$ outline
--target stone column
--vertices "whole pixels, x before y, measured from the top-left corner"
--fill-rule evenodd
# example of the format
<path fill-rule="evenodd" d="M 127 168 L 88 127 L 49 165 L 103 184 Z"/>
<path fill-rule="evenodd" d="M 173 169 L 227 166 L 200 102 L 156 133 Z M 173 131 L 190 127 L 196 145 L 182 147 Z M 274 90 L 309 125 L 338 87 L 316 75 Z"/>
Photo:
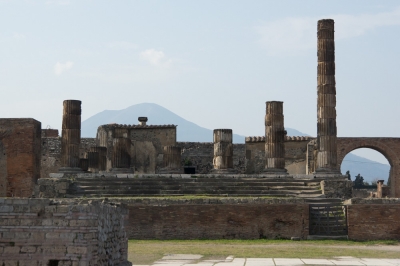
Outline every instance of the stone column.
<path fill-rule="evenodd" d="M 214 149 L 214 153 L 213 164 L 214 168 L 212 172 L 217 173 L 233 173 L 237 172 L 233 168 L 233 154 L 232 133 L 232 129 L 215 129 L 213 132 Z"/>
<path fill-rule="evenodd" d="M 284 127 L 283 102 L 277 101 L 270 101 L 266 103 L 265 130 L 265 154 L 266 162 L 264 172 L 268 174 L 275 175 L 287 175 L 287 171 L 285 168 L 285 149 L 284 142 L 286 134 Z"/>
<path fill-rule="evenodd" d="M 335 55 L 334 32 L 334 21 L 331 19 L 318 20 L 318 51 L 317 90 L 318 94 L 317 107 L 317 149 L 318 151 L 316 161 L 316 173 L 327 174 L 341 174 L 337 168 L 337 138 L 336 115 L 336 94 L 335 71 Z"/>
<path fill-rule="evenodd" d="M 91 147 L 89 151 L 92 152 L 96 152 L 98 155 L 98 171 L 105 171 L 107 166 L 107 149 L 106 147 L 94 146 L 96 147 Z"/>
<path fill-rule="evenodd" d="M 113 147 L 113 151 L 111 161 L 112 165 L 111 172 L 126 173 L 130 173 L 133 171 L 130 167 L 130 149 L 131 143 L 128 137 L 129 130 L 125 128 L 115 128 L 114 131 Z"/>
<path fill-rule="evenodd" d="M 178 174 L 182 173 L 181 160 L 181 147 L 170 145 L 168 146 L 164 146 L 163 148 L 164 152 L 163 157 L 163 167 L 159 172 L 163 174 Z"/>
<path fill-rule="evenodd" d="M 384 181 L 385 180 L 378 180 L 377 183 L 377 198 L 382 198 L 382 189 Z"/>
<path fill-rule="evenodd" d="M 80 141 L 81 119 L 81 101 L 77 100 L 65 100 L 63 103 L 63 113 L 62 128 L 61 151 L 61 168 L 58 170 L 61 172 L 82 172 L 82 169 L 80 168 L 79 151 Z"/>

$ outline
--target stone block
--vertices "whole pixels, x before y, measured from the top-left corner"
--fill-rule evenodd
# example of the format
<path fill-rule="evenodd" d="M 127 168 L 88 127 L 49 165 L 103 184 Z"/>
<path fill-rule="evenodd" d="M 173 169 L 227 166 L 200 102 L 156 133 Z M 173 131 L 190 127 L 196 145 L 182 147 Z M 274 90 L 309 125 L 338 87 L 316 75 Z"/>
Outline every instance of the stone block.
<path fill-rule="evenodd" d="M 21 247 L 21 253 L 35 253 L 37 249 L 35 246 L 25 246 Z"/>
<path fill-rule="evenodd" d="M 87 247 L 82 247 L 71 246 L 67 247 L 67 253 L 70 254 L 86 254 L 87 252 Z"/>
<path fill-rule="evenodd" d="M 16 240 L 23 239 L 28 239 L 30 237 L 30 233 L 28 232 L 15 232 L 15 236 Z"/>
<path fill-rule="evenodd" d="M 20 252 L 20 247 L 18 246 L 6 246 L 8 247 L 4 247 L 4 254 L 19 254 Z"/>

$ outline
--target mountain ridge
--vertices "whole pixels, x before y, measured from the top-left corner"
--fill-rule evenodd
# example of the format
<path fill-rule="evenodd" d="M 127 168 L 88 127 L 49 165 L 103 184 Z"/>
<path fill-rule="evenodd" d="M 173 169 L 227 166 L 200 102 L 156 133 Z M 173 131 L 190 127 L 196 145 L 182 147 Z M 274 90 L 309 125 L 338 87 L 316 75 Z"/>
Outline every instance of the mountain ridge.
<path fill-rule="evenodd" d="M 98 126 L 106 124 L 116 123 L 121 124 L 137 124 L 137 118 L 140 116 L 145 116 L 149 119 L 148 124 L 160 125 L 167 124 L 172 124 L 177 125 L 177 141 L 182 142 L 213 142 L 213 130 L 207 129 L 185 119 L 163 107 L 154 103 L 143 103 L 133 105 L 121 110 L 104 110 L 90 117 L 82 122 L 81 137 L 95 137 L 96 135 Z M 390 169 L 389 165 L 382 164 L 350 153 L 344 159 L 341 168 L 343 174 L 349 169 L 353 178 L 360 172 L 366 181 L 370 182 L 378 178 L 387 180 L 388 174 Z M 310 136 L 292 128 L 286 128 L 289 136 Z M 233 133 L 233 143 L 245 143 L 245 136 L 240 135 Z"/>

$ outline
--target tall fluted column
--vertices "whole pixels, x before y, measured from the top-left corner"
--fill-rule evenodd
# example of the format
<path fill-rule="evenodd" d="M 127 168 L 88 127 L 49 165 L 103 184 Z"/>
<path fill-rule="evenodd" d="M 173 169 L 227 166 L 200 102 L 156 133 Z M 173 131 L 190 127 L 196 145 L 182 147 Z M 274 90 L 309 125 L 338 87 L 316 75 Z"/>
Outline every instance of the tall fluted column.
<path fill-rule="evenodd" d="M 216 129 L 213 131 L 214 151 L 213 165 L 214 167 L 213 172 L 220 173 L 234 173 L 233 164 L 233 154 L 232 133 L 232 129 Z"/>
<path fill-rule="evenodd" d="M 164 146 L 163 148 L 164 152 L 163 157 L 163 167 L 164 168 L 160 169 L 159 173 L 166 174 L 171 174 L 175 173 L 177 174 L 182 173 L 181 160 L 181 147 L 170 145 L 168 146 Z"/>
<path fill-rule="evenodd" d="M 114 135 L 113 146 L 113 150 L 111 164 L 112 162 L 112 167 L 111 172 L 127 173 L 131 173 L 133 171 L 130 167 L 130 160 L 131 158 L 130 153 L 130 149 L 131 143 L 128 137 L 129 130 L 125 128 L 115 128 Z"/>
<path fill-rule="evenodd" d="M 284 143 L 286 132 L 284 128 L 283 102 L 277 101 L 267 101 L 266 104 L 265 129 L 265 154 L 266 162 L 264 171 L 268 174 L 279 175 L 286 175 L 287 171 L 285 168 L 285 148 Z"/>
<path fill-rule="evenodd" d="M 338 174 L 339 172 L 337 168 L 337 138 L 336 115 L 336 94 L 335 71 L 335 55 L 334 32 L 334 20 L 330 19 L 318 20 L 318 68 L 317 89 L 318 93 L 317 112 L 317 150 L 316 173 Z"/>
<path fill-rule="evenodd" d="M 63 113 L 62 128 L 61 151 L 61 168 L 58 170 L 61 172 L 81 172 L 79 154 L 81 122 L 81 101 L 77 100 L 65 100 L 63 103 Z"/>

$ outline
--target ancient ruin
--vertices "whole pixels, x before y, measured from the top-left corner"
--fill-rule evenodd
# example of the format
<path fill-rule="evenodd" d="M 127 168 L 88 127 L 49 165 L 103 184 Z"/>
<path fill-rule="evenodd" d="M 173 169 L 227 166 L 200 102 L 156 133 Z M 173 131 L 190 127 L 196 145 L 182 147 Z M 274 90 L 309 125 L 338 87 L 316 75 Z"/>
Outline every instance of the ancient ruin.
<path fill-rule="evenodd" d="M 398 239 L 400 235 L 398 228 L 400 187 L 400 138 L 338 138 L 336 127 L 336 97 L 334 35 L 334 20 L 318 20 L 317 137 L 287 137 L 284 125 L 283 101 L 266 101 L 265 136 L 247 137 L 245 144 L 232 144 L 232 129 L 214 129 L 212 143 L 176 142 L 177 125 L 150 125 L 148 117 L 139 117 L 136 125 L 109 124 L 99 125 L 96 138 L 81 138 L 81 102 L 77 100 L 63 101 L 62 128 L 61 139 L 57 130 L 41 129 L 41 123 L 33 119 L 0 119 L 0 197 L 0 263 L 22 265 L 28 261 L 44 261 L 50 265 L 127 265 L 127 238 L 152 239 L 236 238 L 241 239 L 272 238 L 311 238 L 319 236 L 347 238 L 356 240 L 375 239 Z M 376 192 L 367 194 L 354 188 L 353 182 L 340 173 L 340 165 L 344 157 L 352 150 L 364 147 L 372 148 L 382 153 L 391 164 L 390 185 L 386 186 L 379 179 Z M 183 168 L 190 163 L 196 174 L 184 174 Z M 329 226 L 320 226 L 323 219 L 329 219 Z M 386 228 L 376 232 L 377 226 Z M 369 199 L 355 198 L 360 195 Z M 184 198 L 174 196 L 190 196 Z"/>
<path fill-rule="evenodd" d="M 271 101 L 273 102 L 266 102 L 265 130 L 265 154 L 266 162 L 264 171 L 269 174 L 276 175 L 288 174 L 285 168 L 285 153 L 284 142 L 286 134 L 284 127 L 283 102 Z"/>
<path fill-rule="evenodd" d="M 80 142 L 81 120 L 81 101 L 75 100 L 65 100 L 63 103 L 62 133 L 61 140 L 61 161 L 62 167 L 58 170 L 61 172 L 81 172 L 79 153 Z"/>
<path fill-rule="evenodd" d="M 317 34 L 318 38 L 318 53 L 317 90 L 318 94 L 317 107 L 317 115 L 318 119 L 317 126 L 317 147 L 318 151 L 316 159 L 316 172 L 325 174 L 340 174 L 337 168 L 337 145 L 336 140 L 337 136 L 336 119 L 336 92 L 335 69 L 335 54 L 334 31 L 334 21 L 330 19 L 318 20 L 318 30 Z"/>

